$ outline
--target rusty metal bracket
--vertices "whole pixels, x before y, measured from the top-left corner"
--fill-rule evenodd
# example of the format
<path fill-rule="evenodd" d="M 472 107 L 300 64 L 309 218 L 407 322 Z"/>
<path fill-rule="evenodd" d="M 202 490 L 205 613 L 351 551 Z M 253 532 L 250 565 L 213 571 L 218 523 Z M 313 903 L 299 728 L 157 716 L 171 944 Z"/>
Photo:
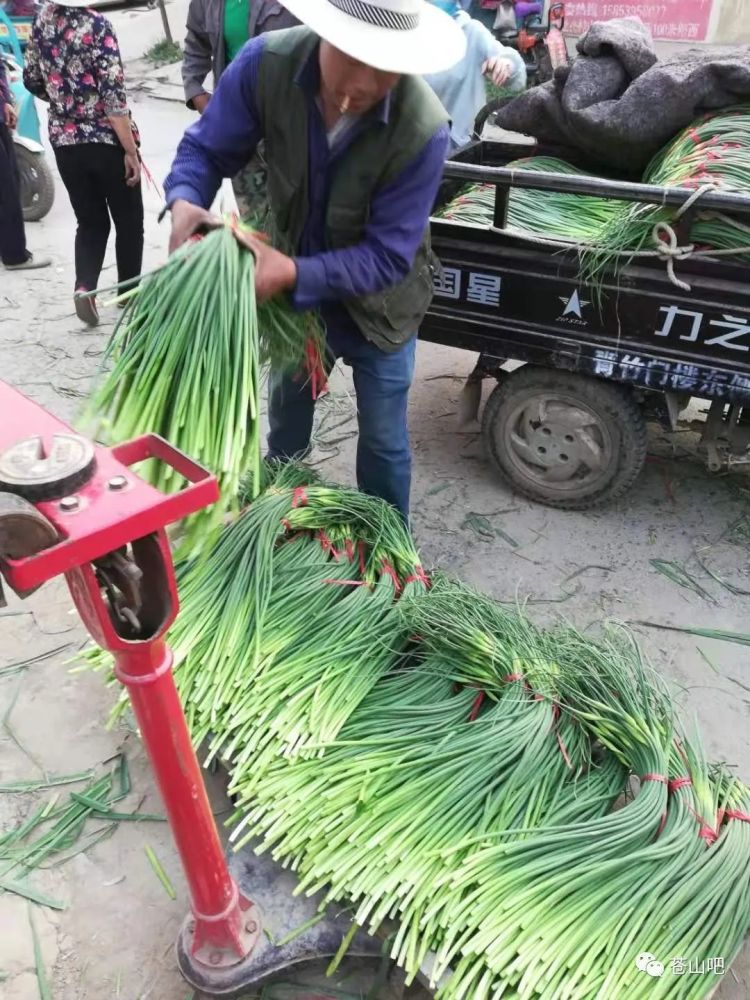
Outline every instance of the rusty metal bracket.
<path fill-rule="evenodd" d="M 120 621 L 129 625 L 133 631 L 133 637 L 138 636 L 141 628 L 140 613 L 143 603 L 142 586 L 144 573 L 129 554 L 127 547 L 108 554 L 94 563 L 97 579 L 106 592 L 111 609 Z"/>

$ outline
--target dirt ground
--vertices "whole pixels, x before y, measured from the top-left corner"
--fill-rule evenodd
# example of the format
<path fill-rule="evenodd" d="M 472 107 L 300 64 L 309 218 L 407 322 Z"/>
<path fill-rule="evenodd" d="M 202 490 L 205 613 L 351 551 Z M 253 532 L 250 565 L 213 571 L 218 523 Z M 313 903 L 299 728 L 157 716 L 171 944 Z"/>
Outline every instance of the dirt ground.
<path fill-rule="evenodd" d="M 513 494 L 485 460 L 476 433 L 457 433 L 455 413 L 462 380 L 473 366 L 471 355 L 421 344 L 410 415 L 415 457 L 414 528 L 426 564 L 451 571 L 502 601 L 524 602 L 535 619 L 546 623 L 560 616 L 585 628 L 606 618 L 747 631 L 748 597 L 734 594 L 711 578 L 700 562 L 737 588 L 750 591 L 750 517 L 746 476 L 711 477 L 692 454 L 696 440 L 687 430 L 670 436 L 652 427 L 649 462 L 632 492 L 618 504 L 592 513 L 564 513 L 537 506 Z M 35 921 L 54 1000 L 184 1000 L 191 995 L 176 970 L 172 944 L 188 904 L 166 823 L 121 823 L 112 836 L 60 866 L 35 872 L 33 885 L 67 904 L 61 912 L 35 906 Z M 96 674 L 69 672 L 70 658 L 86 639 L 63 586 L 53 583 L 23 603 L 10 596 L 8 609 L 0 611 L 0 784 L 96 768 L 122 749 L 128 754 L 133 792 L 118 808 L 162 811 L 138 739 L 123 724 L 110 731 L 104 726 L 115 695 Z M 28 228 L 31 249 L 51 254 L 55 265 L 45 272 L 0 275 L 0 376 L 66 420 L 74 420 L 98 367 L 113 317 L 110 309 L 100 329 L 83 330 L 71 313 L 73 221 L 61 185 L 49 218 Z M 750 676 L 744 647 L 634 625 L 649 656 L 674 683 L 685 714 L 698 720 L 711 758 L 731 763 L 750 781 Z M 39 995 L 26 902 L 16 896 L 0 892 L 0 995 L 7 1000 L 35 1000 Z M 352 482 L 355 414 L 349 379 L 337 373 L 329 398 L 320 409 L 313 462 L 333 480 Z M 134 111 L 144 138 L 144 155 L 153 174 L 162 179 L 190 113 L 177 103 L 136 95 Z M 0 793 L 0 832 L 10 828 L 58 791 L 63 802 L 67 788 L 32 794 Z M 720 983 L 720 1000 L 745 1000 L 750 994 L 750 954 L 747 948 Z M 117 15 L 124 49 L 133 56 L 152 28 L 153 15 Z M 164 254 L 166 228 L 158 226 L 159 197 L 147 192 L 147 265 Z M 668 560 L 688 568 L 704 589 L 703 595 L 679 587 L 657 571 L 652 560 Z M 177 892 L 170 900 L 147 859 L 145 847 L 153 849 Z M 212 789 L 218 813 L 228 806 L 218 786 Z M 3 668 L 36 659 L 17 673 Z"/>

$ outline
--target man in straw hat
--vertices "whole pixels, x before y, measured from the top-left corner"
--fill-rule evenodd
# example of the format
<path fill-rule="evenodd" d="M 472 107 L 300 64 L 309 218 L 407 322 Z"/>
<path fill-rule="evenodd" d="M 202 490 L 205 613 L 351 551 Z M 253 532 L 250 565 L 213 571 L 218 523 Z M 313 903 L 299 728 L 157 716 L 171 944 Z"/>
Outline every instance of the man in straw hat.
<path fill-rule="evenodd" d="M 408 518 L 411 460 L 407 426 L 407 397 L 413 374 L 416 334 L 432 297 L 432 269 L 428 222 L 449 143 L 448 116 L 420 74 L 440 71 L 460 60 L 466 47 L 462 31 L 446 14 L 422 0 L 282 0 L 303 26 L 252 38 L 228 68 L 201 119 L 186 131 L 165 187 L 173 221 L 170 249 L 176 248 L 200 228 L 216 223 L 207 211 L 223 178 L 233 176 L 249 159 L 260 139 L 265 139 L 274 248 L 250 237 L 248 242 L 256 256 L 256 290 L 260 300 L 288 293 L 297 309 L 320 309 L 326 325 L 329 361 L 341 358 L 352 367 L 358 403 L 359 433 L 356 475 L 361 489 L 386 499 Z M 314 408 L 312 386 L 302 378 L 272 374 L 269 396 L 269 456 L 283 459 L 304 455 L 309 448 Z"/>

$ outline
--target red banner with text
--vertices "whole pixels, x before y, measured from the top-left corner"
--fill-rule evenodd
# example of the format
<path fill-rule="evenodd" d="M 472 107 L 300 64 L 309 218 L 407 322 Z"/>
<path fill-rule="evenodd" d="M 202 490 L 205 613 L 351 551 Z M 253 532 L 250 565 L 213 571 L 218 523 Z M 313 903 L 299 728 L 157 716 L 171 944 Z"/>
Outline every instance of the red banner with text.
<path fill-rule="evenodd" d="M 694 42 L 706 40 L 708 32 L 714 0 L 650 0 L 640 3 L 629 0 L 566 0 L 565 34 L 581 35 L 594 22 L 629 16 L 639 16 L 649 27 L 655 40 Z"/>

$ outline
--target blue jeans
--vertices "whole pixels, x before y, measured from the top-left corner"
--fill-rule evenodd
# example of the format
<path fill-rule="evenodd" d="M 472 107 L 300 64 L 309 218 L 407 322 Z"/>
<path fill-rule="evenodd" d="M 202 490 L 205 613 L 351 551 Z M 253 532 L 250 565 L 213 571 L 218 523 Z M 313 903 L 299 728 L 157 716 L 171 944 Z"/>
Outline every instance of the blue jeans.
<path fill-rule="evenodd" d="M 411 478 L 411 456 L 407 420 L 407 401 L 415 364 L 416 336 L 394 353 L 386 353 L 368 341 L 353 326 L 342 329 L 328 329 L 327 346 L 329 368 L 339 358 L 352 368 L 357 400 L 359 434 L 356 467 L 358 486 L 363 492 L 380 497 L 396 507 L 408 522 Z M 272 374 L 269 383 L 269 416 L 268 457 L 286 459 L 303 456 L 309 447 L 315 406 L 310 385 L 304 378 Z"/>

